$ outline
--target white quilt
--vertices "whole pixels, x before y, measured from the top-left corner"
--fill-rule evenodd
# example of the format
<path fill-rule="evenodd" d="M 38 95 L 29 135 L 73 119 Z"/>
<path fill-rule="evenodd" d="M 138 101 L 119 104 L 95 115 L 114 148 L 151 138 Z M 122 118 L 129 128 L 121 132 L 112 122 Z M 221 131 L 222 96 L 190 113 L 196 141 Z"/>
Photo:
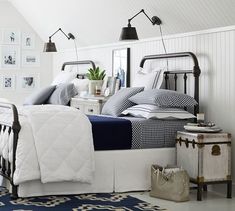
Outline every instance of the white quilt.
<path fill-rule="evenodd" d="M 16 155 L 16 170 L 14 176 L 14 182 L 16 185 L 28 181 L 41 179 L 41 183 L 67 181 L 77 181 L 90 183 L 92 180 L 94 169 L 94 149 L 93 144 L 91 124 L 86 116 L 78 110 L 70 107 L 54 105 L 42 105 L 38 106 L 31 106 L 23 107 L 19 109 L 21 129 L 19 136 Z M 11 150 L 12 135 L 5 134 L 1 130 L 0 141 L 0 152 L 5 157 L 10 159 L 12 155 Z"/>

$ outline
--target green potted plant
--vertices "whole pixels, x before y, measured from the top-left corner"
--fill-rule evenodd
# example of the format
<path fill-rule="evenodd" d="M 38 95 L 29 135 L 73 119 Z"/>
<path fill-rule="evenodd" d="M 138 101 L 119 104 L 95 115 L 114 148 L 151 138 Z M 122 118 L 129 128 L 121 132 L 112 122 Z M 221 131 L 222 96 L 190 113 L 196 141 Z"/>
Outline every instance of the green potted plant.
<path fill-rule="evenodd" d="M 105 75 L 105 70 L 103 70 L 98 67 L 97 66 L 94 70 L 93 68 L 88 69 L 87 77 L 89 80 L 89 94 L 92 95 L 96 94 L 101 92 L 101 90 L 103 83 L 103 79 L 105 78 L 106 74 Z"/>

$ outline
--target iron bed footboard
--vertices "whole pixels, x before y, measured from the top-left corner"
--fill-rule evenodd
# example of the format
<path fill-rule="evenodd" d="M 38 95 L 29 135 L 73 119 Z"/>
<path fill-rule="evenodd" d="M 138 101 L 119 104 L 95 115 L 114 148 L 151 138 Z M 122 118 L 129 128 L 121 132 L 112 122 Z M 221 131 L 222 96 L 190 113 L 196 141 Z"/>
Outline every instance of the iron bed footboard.
<path fill-rule="evenodd" d="M 10 161 L 5 159 L 4 158 L 1 154 L 0 157 L 0 175 L 7 179 L 10 183 L 12 187 L 12 198 L 17 198 L 18 196 L 17 192 L 17 187 L 14 183 L 14 182 L 13 178 L 16 166 L 15 167 L 16 161 L 15 163 L 16 157 L 16 151 L 18 140 L 18 135 L 20 131 L 21 127 L 19 121 L 18 112 L 16 107 L 14 104 L 6 103 L 0 103 L 0 108 L 7 109 L 11 113 L 12 117 L 12 122 L 3 122 L 0 118 L 0 132 L 2 129 L 5 133 L 5 130 L 8 130 L 9 135 L 12 131 L 13 133 L 13 144 L 12 163 L 8 162 Z"/>

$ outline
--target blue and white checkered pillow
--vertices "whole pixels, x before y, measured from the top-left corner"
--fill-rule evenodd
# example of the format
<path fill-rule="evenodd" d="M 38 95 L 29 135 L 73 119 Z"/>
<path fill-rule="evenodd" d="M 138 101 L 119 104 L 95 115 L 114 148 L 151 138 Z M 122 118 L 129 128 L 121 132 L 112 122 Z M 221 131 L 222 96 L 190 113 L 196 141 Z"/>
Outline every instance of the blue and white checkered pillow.
<path fill-rule="evenodd" d="M 124 88 L 118 91 L 117 93 L 110 97 L 104 105 L 102 110 L 101 114 L 115 116 L 120 116 L 122 112 L 123 111 L 129 107 L 133 106 L 135 104 L 129 100 L 130 97 L 142 91 L 143 91 L 144 88 L 142 87 L 133 87 L 131 88 Z"/>
<path fill-rule="evenodd" d="M 150 90 L 147 90 L 137 94 L 129 98 L 130 101 L 137 104 L 149 104 L 156 105 L 160 107 L 181 107 L 179 108 L 188 107 L 192 107 L 198 104 L 194 98 L 188 95 L 184 94 L 174 91 L 170 90 L 158 89 L 154 89 Z"/>

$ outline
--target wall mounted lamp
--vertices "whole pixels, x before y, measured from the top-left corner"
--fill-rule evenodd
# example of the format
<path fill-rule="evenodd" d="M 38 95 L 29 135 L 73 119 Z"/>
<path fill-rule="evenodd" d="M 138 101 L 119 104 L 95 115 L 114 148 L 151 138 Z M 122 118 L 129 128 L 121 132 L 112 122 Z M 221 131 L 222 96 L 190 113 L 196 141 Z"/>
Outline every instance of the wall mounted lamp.
<path fill-rule="evenodd" d="M 54 42 L 51 41 L 51 39 L 57 32 L 61 31 L 69 41 L 70 39 L 75 40 L 75 36 L 71 33 L 66 34 L 60 27 L 59 29 L 50 36 L 49 37 L 49 42 L 45 43 L 44 48 L 44 50 L 42 51 L 47 52 L 57 52 L 56 46 Z"/>
<path fill-rule="evenodd" d="M 128 18 L 128 23 L 127 27 L 123 27 L 122 30 L 120 37 L 120 39 L 118 40 L 123 41 L 137 40 L 139 39 L 137 34 L 136 29 L 135 27 L 132 27 L 130 22 L 137 16 L 141 13 L 143 13 L 149 20 L 152 24 L 153 25 L 161 25 L 162 23 L 162 21 L 157 16 L 153 16 L 151 19 L 145 12 L 143 8 L 142 10 L 129 19 Z"/>

